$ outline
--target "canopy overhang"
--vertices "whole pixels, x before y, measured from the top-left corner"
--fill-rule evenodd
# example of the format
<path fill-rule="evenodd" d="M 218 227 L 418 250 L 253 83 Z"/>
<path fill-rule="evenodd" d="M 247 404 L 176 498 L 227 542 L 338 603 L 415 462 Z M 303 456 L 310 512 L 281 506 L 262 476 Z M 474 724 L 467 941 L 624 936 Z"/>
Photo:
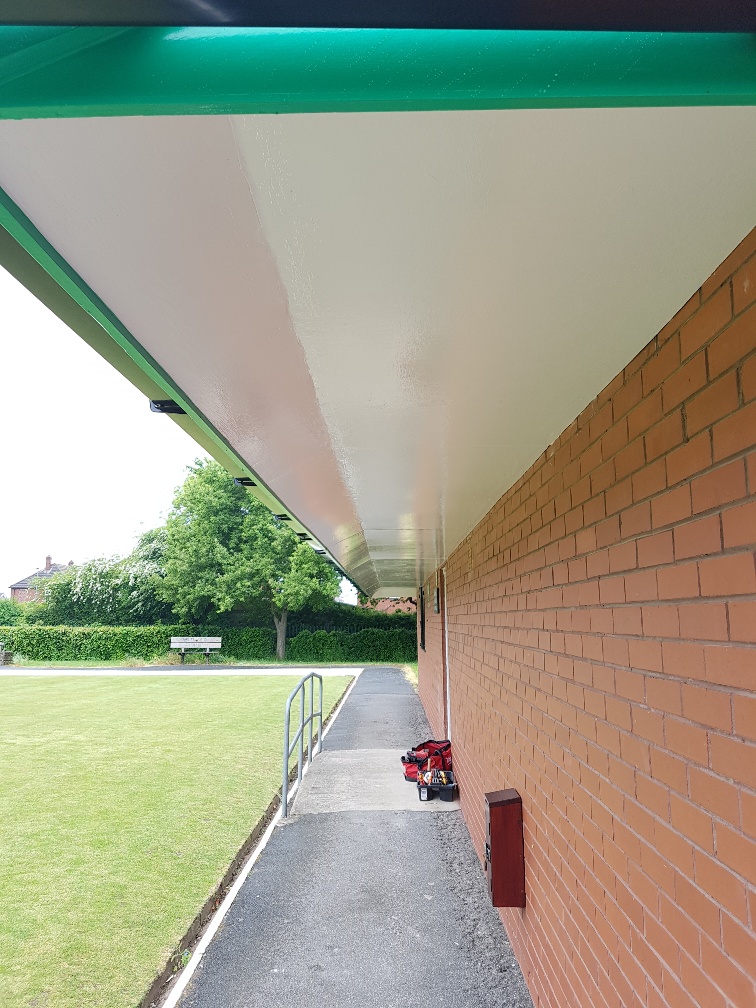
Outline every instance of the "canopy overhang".
<path fill-rule="evenodd" d="M 174 399 L 186 412 L 174 418 L 272 508 L 372 595 L 406 595 L 456 547 L 505 490 L 676 311 L 756 222 L 755 52 L 751 36 L 605 36 L 480 32 L 314 32 L 80 28 L 38 36 L 6 36 L 0 68 L 0 254 L 2 263 L 150 397 Z"/>

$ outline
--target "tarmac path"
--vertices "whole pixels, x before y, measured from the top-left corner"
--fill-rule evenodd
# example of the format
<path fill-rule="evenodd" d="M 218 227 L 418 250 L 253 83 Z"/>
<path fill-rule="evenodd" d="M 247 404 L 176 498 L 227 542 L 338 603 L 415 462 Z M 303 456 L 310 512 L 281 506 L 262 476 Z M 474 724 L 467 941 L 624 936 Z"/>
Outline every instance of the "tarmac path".
<path fill-rule="evenodd" d="M 419 803 L 415 786 L 404 782 L 398 755 L 430 734 L 418 697 L 398 668 L 367 668 L 361 674 L 303 782 L 289 818 L 277 826 L 196 969 L 179 1003 L 181 1008 L 375 1008 L 532 1008 L 532 1003 L 497 912 L 491 907 L 482 870 L 456 803 Z"/>

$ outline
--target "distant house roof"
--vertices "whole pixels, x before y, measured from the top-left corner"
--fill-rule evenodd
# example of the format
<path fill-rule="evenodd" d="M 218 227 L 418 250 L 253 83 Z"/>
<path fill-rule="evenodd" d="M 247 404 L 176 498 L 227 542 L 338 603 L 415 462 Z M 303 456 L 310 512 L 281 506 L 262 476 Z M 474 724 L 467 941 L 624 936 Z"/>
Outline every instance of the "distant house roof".
<path fill-rule="evenodd" d="M 50 556 L 46 557 L 46 563 L 45 567 L 29 575 L 21 580 L 10 586 L 11 590 L 16 589 L 26 589 L 32 587 L 32 583 L 35 579 L 51 577 L 55 574 L 64 570 L 73 565 L 73 560 L 66 564 L 62 564 L 52 563 Z"/>

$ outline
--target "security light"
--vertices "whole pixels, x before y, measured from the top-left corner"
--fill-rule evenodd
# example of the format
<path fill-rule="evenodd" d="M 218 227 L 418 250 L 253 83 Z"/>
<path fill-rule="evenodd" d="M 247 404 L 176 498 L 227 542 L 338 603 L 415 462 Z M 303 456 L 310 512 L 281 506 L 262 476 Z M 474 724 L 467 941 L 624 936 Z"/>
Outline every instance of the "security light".
<path fill-rule="evenodd" d="M 173 400 L 150 400 L 150 407 L 151 411 L 162 414 L 186 414 L 186 411 Z"/>

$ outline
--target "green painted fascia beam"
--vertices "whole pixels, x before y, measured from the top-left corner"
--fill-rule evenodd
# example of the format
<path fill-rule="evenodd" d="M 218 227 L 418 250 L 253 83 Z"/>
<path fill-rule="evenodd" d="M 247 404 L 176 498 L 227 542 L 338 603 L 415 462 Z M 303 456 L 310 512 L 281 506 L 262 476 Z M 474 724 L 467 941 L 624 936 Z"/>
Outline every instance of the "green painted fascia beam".
<path fill-rule="evenodd" d="M 479 109 L 718 105 L 756 104 L 756 35 L 714 34 L 348 29 L 66 28 L 51 36 L 50 28 L 4 28 L 0 31 L 0 90 L 0 118 L 30 118 L 178 114 L 226 114 Z"/>
<path fill-rule="evenodd" d="M 0 188 L 0 264 L 149 399 L 172 399 L 185 410 L 185 415 L 173 414 L 169 417 L 234 476 L 251 478 L 256 485 L 252 491 L 273 513 L 292 513 L 238 454 L 139 343 L 123 324 L 50 244 L 5 192 Z M 307 528 L 295 518 L 290 527 L 310 535 L 315 545 L 321 546 Z M 339 562 L 330 557 L 340 571 Z"/>

